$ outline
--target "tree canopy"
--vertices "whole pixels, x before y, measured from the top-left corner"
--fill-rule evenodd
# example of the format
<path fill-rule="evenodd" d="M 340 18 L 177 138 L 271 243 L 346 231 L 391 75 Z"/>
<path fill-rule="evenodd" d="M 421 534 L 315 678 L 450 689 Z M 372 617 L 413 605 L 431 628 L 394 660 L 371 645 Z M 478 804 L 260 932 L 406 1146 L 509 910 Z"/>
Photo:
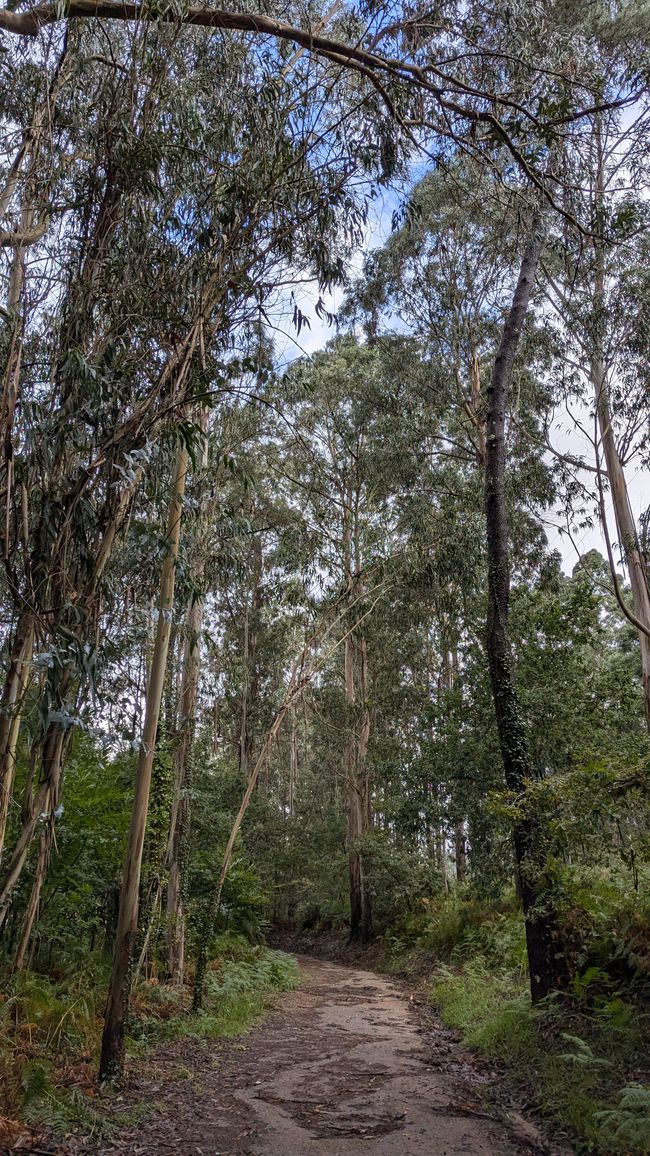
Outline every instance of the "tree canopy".
<path fill-rule="evenodd" d="M 132 994 L 146 975 L 199 1015 L 210 986 L 210 968 L 231 933 L 259 943 L 267 934 L 345 934 L 355 945 L 435 946 L 438 961 L 462 946 L 473 918 L 477 955 L 497 968 L 487 927 L 505 920 L 535 1003 L 582 998 L 592 979 L 641 1008 L 648 983 L 648 773 L 650 714 L 649 506 L 639 487 L 650 469 L 648 389 L 648 14 L 646 4 L 514 3 L 271 5 L 262 10 L 100 0 L 0 8 L 0 649 L 0 924 L 6 991 L 86 971 L 102 1012 L 101 1081 L 121 1076 L 134 1021 Z M 16 1012 L 9 1100 L 19 1112 L 22 1045 Z M 299 340 L 310 330 L 314 352 L 283 356 L 277 331 Z M 636 1069 L 624 1060 L 619 1091 Z"/>

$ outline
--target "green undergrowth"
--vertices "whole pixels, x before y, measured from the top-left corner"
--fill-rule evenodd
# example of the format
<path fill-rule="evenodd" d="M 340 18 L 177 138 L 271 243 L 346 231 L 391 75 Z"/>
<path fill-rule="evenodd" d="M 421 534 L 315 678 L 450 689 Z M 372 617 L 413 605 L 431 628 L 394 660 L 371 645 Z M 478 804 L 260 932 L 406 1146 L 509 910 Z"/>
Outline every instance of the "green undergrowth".
<path fill-rule="evenodd" d="M 1 1132 L 16 1120 L 35 1128 L 43 1127 L 60 1136 L 79 1130 L 103 1134 L 110 1127 L 100 1104 L 96 1104 L 96 1076 L 108 971 L 107 961 L 96 959 L 81 972 L 55 978 L 31 972 L 20 972 L 5 979 L 0 1005 L 0 1145 L 4 1139 Z M 204 1010 L 199 1014 L 190 1014 L 192 988 L 174 989 L 154 978 L 138 982 L 133 991 L 126 1055 L 132 1059 L 152 1054 L 161 1043 L 183 1039 L 212 1039 L 238 1036 L 251 1027 L 271 1005 L 275 993 L 296 987 L 300 971 L 294 957 L 248 942 L 241 936 L 225 935 L 215 941 L 212 961 L 206 980 Z"/>
<path fill-rule="evenodd" d="M 599 889 L 592 879 L 590 912 L 575 902 L 563 912 L 567 929 L 579 924 L 583 943 L 574 960 L 574 976 L 570 991 L 532 1009 L 529 995 L 523 922 L 512 894 L 497 903 L 489 903 L 462 891 L 426 904 L 422 911 L 402 922 L 385 940 L 386 967 L 425 984 L 445 1023 L 459 1030 L 466 1044 L 505 1069 L 509 1082 L 518 1089 L 522 1102 L 533 1105 L 542 1117 L 568 1134 L 576 1151 L 615 1156 L 650 1153 L 650 905 L 648 901 L 607 884 L 600 887 L 600 903 L 592 901 Z"/>
<path fill-rule="evenodd" d="M 389 970 L 418 974 L 425 968 L 444 962 L 458 963 L 478 957 L 497 967 L 507 960 L 509 969 L 523 977 L 526 970 L 526 947 L 524 929 L 515 895 L 508 893 L 497 902 L 489 903 L 459 889 L 456 893 L 423 902 L 419 911 L 406 917 L 383 938 L 386 954 L 386 965 Z"/>
<path fill-rule="evenodd" d="M 527 986 L 506 972 L 495 974 L 479 959 L 454 971 L 443 967 L 432 985 L 431 998 L 447 1025 L 460 1029 L 466 1044 L 507 1068 L 511 1080 L 522 1089 L 542 1114 L 577 1137 L 581 1150 L 604 1153 L 650 1153 L 650 1090 L 632 1075 L 642 1065 L 648 1044 L 647 1024 L 632 1003 L 614 994 L 594 1004 L 575 994 L 553 1000 L 538 1009 L 531 1008 Z"/>
<path fill-rule="evenodd" d="M 206 977 L 205 986 L 204 1009 L 200 1014 L 188 1014 L 189 992 L 180 992 L 160 984 L 143 985 L 139 994 L 144 1003 L 139 1006 L 136 999 L 136 1017 L 132 1024 L 128 1050 L 133 1055 L 147 1054 L 160 1043 L 183 1038 L 203 1039 L 233 1037 L 247 1030 L 268 1009 L 273 993 L 295 989 L 299 980 L 299 966 L 292 956 L 257 945 L 251 946 L 240 936 L 224 935 L 217 942 L 217 951 Z"/>

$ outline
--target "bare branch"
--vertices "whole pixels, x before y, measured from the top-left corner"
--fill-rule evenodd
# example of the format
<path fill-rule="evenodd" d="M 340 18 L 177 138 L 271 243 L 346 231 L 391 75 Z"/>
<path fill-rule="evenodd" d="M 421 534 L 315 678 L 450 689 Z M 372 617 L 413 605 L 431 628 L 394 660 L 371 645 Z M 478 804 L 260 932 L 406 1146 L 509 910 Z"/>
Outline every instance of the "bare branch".
<path fill-rule="evenodd" d="M 45 235 L 47 224 L 45 220 L 34 227 L 23 231 L 19 230 L 14 232 L 0 231 L 0 247 L 17 247 L 24 248 L 37 242 Z"/>

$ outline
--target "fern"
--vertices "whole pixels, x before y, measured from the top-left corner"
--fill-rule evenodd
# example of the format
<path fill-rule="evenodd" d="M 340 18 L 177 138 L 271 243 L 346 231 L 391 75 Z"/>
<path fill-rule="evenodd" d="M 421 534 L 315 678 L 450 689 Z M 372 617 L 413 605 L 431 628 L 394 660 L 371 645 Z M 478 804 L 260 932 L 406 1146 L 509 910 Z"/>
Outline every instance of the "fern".
<path fill-rule="evenodd" d="M 559 1058 L 564 1061 L 573 1065 L 587 1067 L 592 1069 L 603 1068 L 610 1068 L 613 1066 L 611 1062 L 601 1057 L 597 1057 L 593 1052 L 590 1046 L 584 1040 L 577 1036 L 567 1033 L 562 1033 L 562 1039 L 573 1046 L 575 1050 L 571 1052 L 560 1054 Z"/>
<path fill-rule="evenodd" d="M 224 960 L 221 964 L 219 972 L 209 974 L 206 985 L 209 996 L 216 999 L 247 992 L 263 992 L 275 990 L 290 990 L 297 985 L 299 973 L 298 966 L 293 958 L 283 953 L 266 949 L 256 949 L 252 957 L 249 950 L 249 959 Z"/>
<path fill-rule="evenodd" d="M 35 1060 L 26 1063 L 23 1067 L 21 1078 L 23 1097 L 21 1112 L 23 1120 L 32 1127 L 40 1127 L 45 1126 L 59 1136 L 66 1134 L 74 1124 L 88 1128 L 92 1128 L 96 1134 L 105 1134 L 109 1127 L 107 1120 L 92 1107 L 79 1088 L 63 1089 L 55 1087 L 52 1082 L 52 1066 L 45 1061 Z"/>
<path fill-rule="evenodd" d="M 23 1105 L 27 1106 L 35 1101 L 40 1100 L 49 1093 L 52 1070 L 51 1065 L 45 1061 L 35 1060 L 25 1062 L 21 1074 L 21 1085 L 23 1092 Z"/>
<path fill-rule="evenodd" d="M 618 1150 L 630 1154 L 643 1154 L 650 1153 L 650 1088 L 639 1084 L 629 1084 L 621 1090 L 618 1106 L 614 1109 L 597 1112 L 595 1118 L 605 1137 L 616 1144 Z"/>

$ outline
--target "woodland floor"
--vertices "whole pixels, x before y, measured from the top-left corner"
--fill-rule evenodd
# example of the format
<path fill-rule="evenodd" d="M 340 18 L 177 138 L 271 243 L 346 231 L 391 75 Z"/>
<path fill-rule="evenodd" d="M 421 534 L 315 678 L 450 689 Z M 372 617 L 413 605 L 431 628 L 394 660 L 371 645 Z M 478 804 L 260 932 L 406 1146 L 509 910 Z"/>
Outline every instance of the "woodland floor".
<path fill-rule="evenodd" d="M 217 1156 L 446 1156 L 453 1154 L 490 1156 L 560 1151 L 545 1144 L 534 1126 L 496 1106 L 493 1087 L 497 1075 L 474 1060 L 429 1013 L 425 1017 L 412 998 L 388 979 L 367 971 L 302 957 L 303 983 L 299 989 L 282 996 L 265 1022 L 240 1039 L 202 1044 L 176 1043 L 160 1051 L 144 1072 L 134 1075 L 125 1094 L 110 1110 L 117 1120 L 144 1102 L 148 1109 L 140 1124 L 124 1123 L 103 1142 L 81 1141 L 64 1151 L 106 1156 L 110 1153 Z"/>

